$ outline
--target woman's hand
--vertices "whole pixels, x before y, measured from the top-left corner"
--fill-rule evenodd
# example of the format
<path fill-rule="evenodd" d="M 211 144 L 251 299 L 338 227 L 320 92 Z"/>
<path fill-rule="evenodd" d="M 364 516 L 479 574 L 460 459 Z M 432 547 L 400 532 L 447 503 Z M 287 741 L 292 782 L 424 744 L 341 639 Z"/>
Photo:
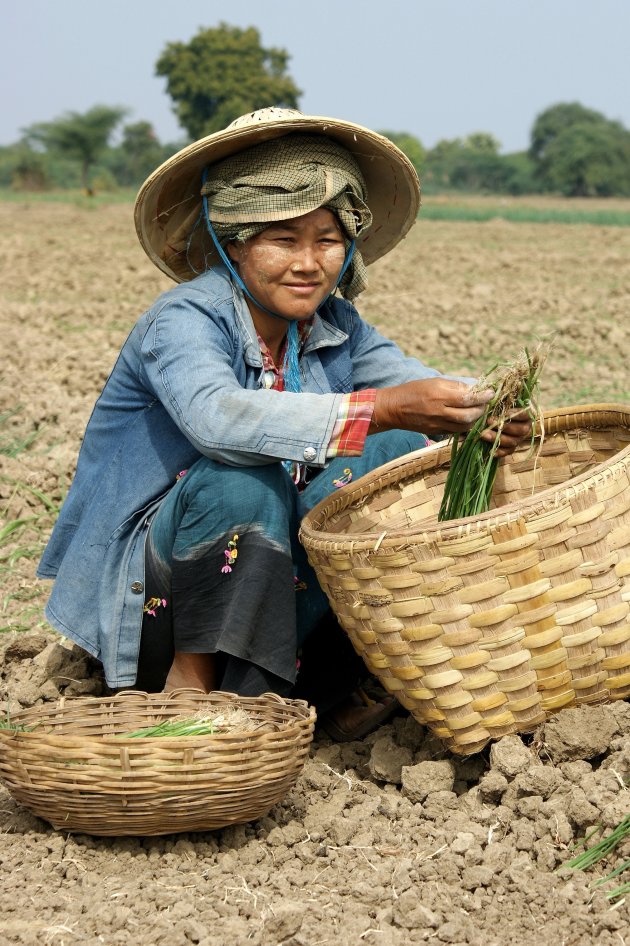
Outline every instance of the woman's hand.
<path fill-rule="evenodd" d="M 532 429 L 532 424 L 530 419 L 522 411 L 514 415 L 512 419 L 505 423 L 502 430 L 499 447 L 496 452 L 496 457 L 503 457 L 509 455 L 520 445 L 522 441 L 531 439 Z M 496 439 L 496 429 L 490 426 L 481 434 L 481 438 L 491 443 Z"/>
<path fill-rule="evenodd" d="M 466 383 L 438 377 L 381 389 L 377 391 L 374 411 L 370 433 L 386 429 L 403 429 L 423 433 L 429 436 L 447 433 L 467 432 L 482 415 L 485 405 L 492 399 L 493 391 L 489 390 L 474 393 L 472 387 Z"/>
<path fill-rule="evenodd" d="M 374 412 L 369 432 L 373 433 L 386 429 L 407 429 L 431 435 L 467 432 L 482 415 L 487 404 L 493 396 L 492 388 L 475 393 L 471 385 L 438 377 L 377 390 Z M 525 415 L 514 414 L 514 418 L 504 424 L 497 456 L 501 457 L 512 453 L 524 439 L 531 437 L 532 423 Z M 481 435 L 484 440 L 493 442 L 497 431 L 490 426 Z"/>

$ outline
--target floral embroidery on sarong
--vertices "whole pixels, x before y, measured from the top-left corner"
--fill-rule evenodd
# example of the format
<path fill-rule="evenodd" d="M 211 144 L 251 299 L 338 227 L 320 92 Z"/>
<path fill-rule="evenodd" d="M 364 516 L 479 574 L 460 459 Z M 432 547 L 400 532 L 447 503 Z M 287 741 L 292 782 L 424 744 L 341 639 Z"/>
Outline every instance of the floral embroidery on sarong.
<path fill-rule="evenodd" d="M 154 617 L 156 616 L 156 610 L 161 607 L 166 609 L 167 601 L 165 598 L 151 597 L 144 605 L 143 612 Z"/>
<path fill-rule="evenodd" d="M 333 479 L 333 486 L 338 489 L 351 482 L 352 478 L 352 472 L 350 468 L 345 468 L 341 476 L 337 478 Z"/>
<path fill-rule="evenodd" d="M 232 570 L 232 566 L 235 562 L 238 556 L 237 543 L 239 538 L 238 534 L 234 534 L 232 539 L 228 543 L 228 548 L 224 550 L 225 563 L 221 569 L 222 573 L 230 573 Z"/>

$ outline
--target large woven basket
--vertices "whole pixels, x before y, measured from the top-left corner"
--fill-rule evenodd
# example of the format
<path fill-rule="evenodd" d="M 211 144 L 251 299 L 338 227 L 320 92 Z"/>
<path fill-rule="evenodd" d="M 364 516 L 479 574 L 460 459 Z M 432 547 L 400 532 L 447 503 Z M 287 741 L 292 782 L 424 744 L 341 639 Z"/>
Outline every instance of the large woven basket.
<path fill-rule="evenodd" d="M 187 831 L 202 831 L 253 820 L 266 814 L 294 785 L 307 757 L 315 723 L 315 711 L 302 701 L 283 699 L 273 694 L 247 698 L 228 693 L 181 690 L 169 694 L 121 693 L 109 699 L 79 698 L 31 708 L 13 716 L 12 725 L 37 726 L 33 731 L 0 730 L 0 777 L 16 800 L 58 829 L 98 835 L 154 835 Z M 246 711 L 254 727 L 202 736 L 125 738 L 121 735 L 168 719 L 202 713 L 214 715 L 233 705 Z"/>
<path fill-rule="evenodd" d="M 618 699 L 630 695 L 630 407 L 604 404 L 559 409 L 545 414 L 545 436 L 537 456 L 525 447 L 500 463 L 494 494 L 494 508 L 479 517 L 439 523 L 437 517 L 450 456 L 450 446 L 430 447 L 390 463 L 347 486 L 315 507 L 302 523 L 301 538 L 334 611 L 366 665 L 412 714 L 462 755 L 477 752 L 488 740 L 510 733 L 531 731 L 559 708 Z"/>

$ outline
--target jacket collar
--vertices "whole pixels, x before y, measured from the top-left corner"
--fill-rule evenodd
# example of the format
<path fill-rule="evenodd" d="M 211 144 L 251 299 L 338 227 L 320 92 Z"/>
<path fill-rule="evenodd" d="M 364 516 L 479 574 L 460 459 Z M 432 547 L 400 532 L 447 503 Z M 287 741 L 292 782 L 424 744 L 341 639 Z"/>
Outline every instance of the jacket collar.
<path fill-rule="evenodd" d="M 235 284 L 231 282 L 236 325 L 244 346 L 244 360 L 249 366 L 262 368 L 263 363 L 255 327 L 243 291 Z M 314 316 L 312 328 L 304 348 L 304 354 L 320 348 L 338 346 L 342 344 L 348 339 L 348 335 L 322 318 L 318 311 Z M 326 307 L 325 303 L 320 308 Z"/>

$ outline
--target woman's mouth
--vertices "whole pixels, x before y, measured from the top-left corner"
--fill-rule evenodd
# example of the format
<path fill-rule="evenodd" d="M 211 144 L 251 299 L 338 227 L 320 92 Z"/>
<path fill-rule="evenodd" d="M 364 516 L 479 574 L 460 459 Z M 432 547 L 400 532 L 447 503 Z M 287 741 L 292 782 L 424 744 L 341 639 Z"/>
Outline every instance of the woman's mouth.
<path fill-rule="evenodd" d="M 319 283 L 296 283 L 292 284 L 285 284 L 285 287 L 291 292 L 297 295 L 308 295 L 319 288 Z"/>

